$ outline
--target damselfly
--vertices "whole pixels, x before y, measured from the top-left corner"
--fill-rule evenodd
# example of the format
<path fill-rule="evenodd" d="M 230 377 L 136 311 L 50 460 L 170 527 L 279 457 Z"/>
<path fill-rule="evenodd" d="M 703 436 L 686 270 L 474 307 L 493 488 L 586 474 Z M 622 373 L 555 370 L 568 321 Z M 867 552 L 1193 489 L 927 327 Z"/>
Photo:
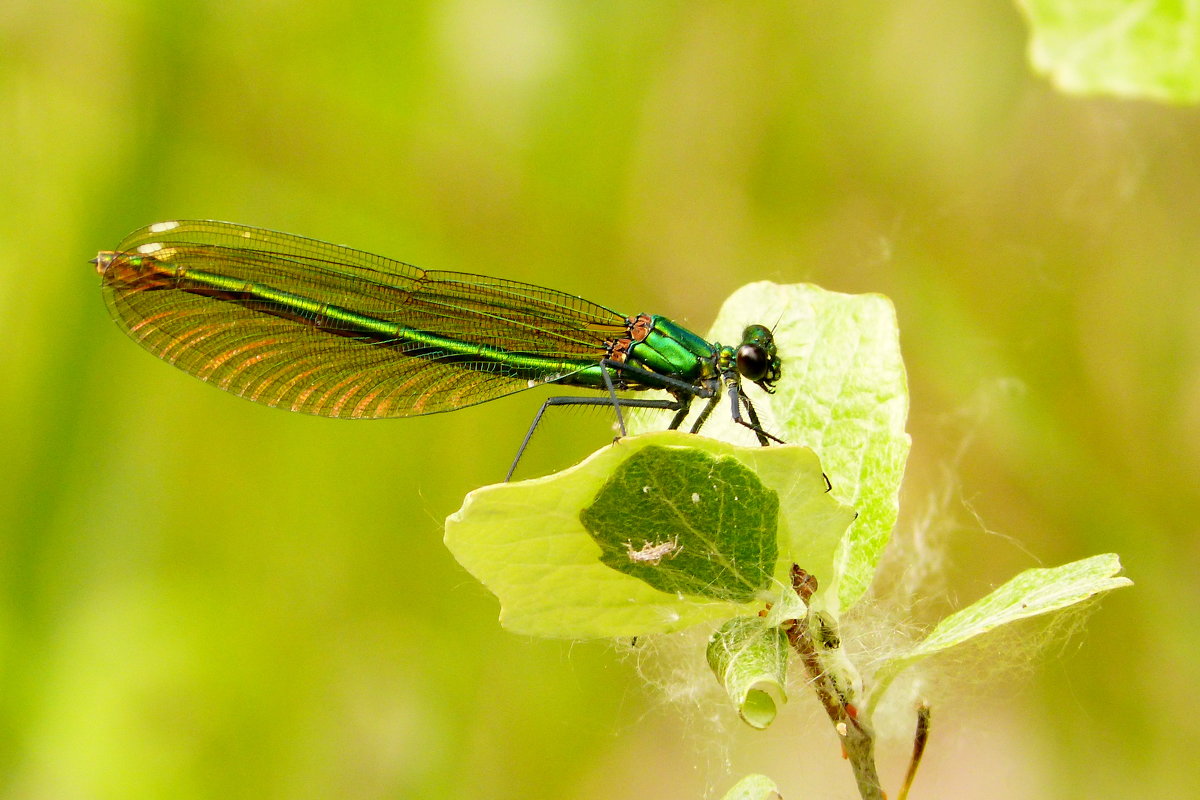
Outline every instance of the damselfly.
<path fill-rule="evenodd" d="M 465 273 L 430 271 L 357 250 L 274 231 L 215 221 L 175 221 L 153 224 L 132 233 L 113 251 L 101 251 L 94 261 L 112 317 L 144 348 L 195 377 L 258 403 L 321 416 L 348 418 L 404 417 L 455 410 L 544 384 L 596 389 L 605 396 L 549 398 L 543 403 L 516 454 L 509 478 L 547 407 L 562 405 L 611 405 L 624 436 L 623 407 L 673 410 L 669 429 L 683 424 L 694 397 L 707 401 L 690 430 L 700 430 L 724 392 L 729 394 L 732 419 L 754 431 L 761 445 L 781 441 L 764 430 L 741 384 L 743 377 L 771 393 L 782 372 L 771 330 L 760 324 L 748 325 L 737 348 L 711 342 L 662 316 L 642 313 L 630 317 L 570 294 L 523 283 Z M 671 398 L 647 399 L 617 395 L 621 391 L 662 390 Z"/>

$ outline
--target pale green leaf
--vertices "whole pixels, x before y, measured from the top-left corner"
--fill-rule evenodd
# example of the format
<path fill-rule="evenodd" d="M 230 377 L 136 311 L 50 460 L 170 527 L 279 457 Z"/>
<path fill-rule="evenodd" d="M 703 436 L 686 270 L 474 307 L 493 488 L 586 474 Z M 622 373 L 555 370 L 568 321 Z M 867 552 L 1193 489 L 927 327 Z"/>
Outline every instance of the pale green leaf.
<path fill-rule="evenodd" d="M 723 796 L 722 800 L 782 800 L 782 796 L 774 782 L 766 776 L 759 774 L 752 774 L 744 777 Z"/>
<path fill-rule="evenodd" d="M 779 591 L 765 617 L 766 624 L 772 626 L 784 626 L 793 620 L 806 618 L 808 611 L 808 607 L 791 585 L 785 585 Z"/>
<path fill-rule="evenodd" d="M 1062 91 L 1081 94 L 1103 94 L 1178 103 L 1200 102 L 1200 4 L 1166 0 L 1018 0 L 1032 28 L 1028 55 L 1035 71 L 1045 75 Z"/>
<path fill-rule="evenodd" d="M 513 631 L 532 635 L 573 638 L 632 636 L 678 630 L 702 622 L 755 613 L 787 585 L 787 571 L 793 561 L 832 567 L 835 551 L 853 512 L 827 494 L 820 464 L 812 452 L 799 446 L 744 448 L 678 431 L 626 438 L 603 449 L 575 467 L 543 478 L 484 487 L 469 494 L 460 510 L 447 519 L 445 543 L 461 564 L 500 598 L 502 625 Z M 742 501 L 743 493 L 763 498 L 772 492 L 778 505 L 774 565 L 741 567 L 742 552 L 760 554 L 750 560 L 770 560 L 769 546 L 763 543 L 760 523 L 749 526 L 730 507 Z M 725 576 L 735 584 L 751 573 L 750 585 L 765 587 L 762 592 L 705 592 L 703 581 L 682 579 L 678 570 L 697 559 L 726 557 L 736 552 L 740 564 Z M 646 474 L 644 462 L 623 473 L 621 465 L 650 448 L 656 474 Z M 642 516 L 614 517 L 623 502 L 632 508 L 652 494 L 655 499 Z M 703 517 L 684 517 L 669 511 L 672 507 L 693 513 L 698 506 L 706 510 L 712 529 L 701 531 Z M 705 540 L 719 542 L 748 536 L 732 550 L 710 552 Z M 584 524 L 585 508 L 601 522 L 595 535 Z M 647 583 L 645 572 L 661 571 L 673 577 Z M 620 571 L 604 561 L 632 567 Z M 762 522 L 762 507 L 752 515 Z"/>
<path fill-rule="evenodd" d="M 903 654 L 888 661 L 877 670 L 867 706 L 873 708 L 891 682 L 901 671 L 921 660 L 993 630 L 1002 625 L 1063 609 L 1103 592 L 1133 584 L 1128 578 L 1116 575 L 1122 567 L 1116 554 L 1102 554 L 1054 568 L 1037 568 L 1024 571 L 977 602 L 945 618 L 925 639 Z"/>
<path fill-rule="evenodd" d="M 753 727 L 763 729 L 770 725 L 776 715 L 776 703 L 773 695 L 778 695 L 781 702 L 786 702 L 785 684 L 789 651 L 787 637 L 779 627 L 767 625 L 763 618 L 756 616 L 732 618 L 723 625 L 710 637 L 706 654 L 709 666 L 736 706 L 742 719 Z"/>

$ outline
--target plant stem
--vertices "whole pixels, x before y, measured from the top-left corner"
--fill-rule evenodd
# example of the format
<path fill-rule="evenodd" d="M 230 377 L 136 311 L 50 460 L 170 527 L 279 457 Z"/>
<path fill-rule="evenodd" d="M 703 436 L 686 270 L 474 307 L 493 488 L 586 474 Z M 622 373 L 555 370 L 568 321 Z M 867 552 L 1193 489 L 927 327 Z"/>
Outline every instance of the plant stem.
<path fill-rule="evenodd" d="M 861 797 L 865 800 L 886 800 L 875 768 L 873 731 L 865 719 L 859 719 L 856 707 L 846 699 L 822 664 L 808 619 L 797 619 L 785 628 L 789 643 L 800 656 L 810 677 L 813 688 L 841 738 L 844 756 L 849 760 Z M 798 566 L 792 566 L 793 587 L 806 603 L 816 588 L 816 579 Z"/>

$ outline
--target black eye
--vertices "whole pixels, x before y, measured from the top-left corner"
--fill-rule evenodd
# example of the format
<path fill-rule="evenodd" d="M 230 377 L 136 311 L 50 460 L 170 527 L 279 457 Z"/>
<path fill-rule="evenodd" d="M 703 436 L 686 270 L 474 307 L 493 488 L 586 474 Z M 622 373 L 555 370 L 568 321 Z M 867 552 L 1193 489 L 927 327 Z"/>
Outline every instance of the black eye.
<path fill-rule="evenodd" d="M 764 348 L 753 344 L 744 344 L 737 350 L 736 361 L 738 371 L 742 376 L 751 381 L 760 381 L 765 377 L 769 364 L 767 353 Z"/>

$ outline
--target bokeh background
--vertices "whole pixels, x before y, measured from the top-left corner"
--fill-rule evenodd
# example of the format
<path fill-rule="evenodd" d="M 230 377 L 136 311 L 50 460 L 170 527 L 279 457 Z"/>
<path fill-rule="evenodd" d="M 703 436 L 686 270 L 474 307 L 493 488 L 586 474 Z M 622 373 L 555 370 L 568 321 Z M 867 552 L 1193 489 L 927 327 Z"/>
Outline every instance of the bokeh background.
<path fill-rule="evenodd" d="M 1200 114 L 1195 109 L 1061 95 L 1028 71 L 1024 21 L 1004 0 L 809 3 L 647 2 L 185 2 L 18 0 L 0 6 L 0 726 L 0 798 L 646 798 L 718 796 L 735 776 L 756 768 L 772 774 L 790 799 L 855 796 L 833 734 L 799 686 L 774 730 L 748 732 L 686 680 L 646 687 L 642 659 L 610 644 L 528 641 L 498 628 L 496 603 L 442 549 L 441 523 L 469 490 L 500 479 L 540 397 L 518 396 L 454 414 L 390 422 L 335 422 L 262 408 L 204 386 L 136 348 L 109 320 L 88 258 L 149 221 L 191 217 L 227 219 L 341 242 L 429 267 L 495 274 L 565 289 L 622 310 L 663 312 L 704 331 L 726 295 L 749 280 L 811 281 L 842 292 L 884 292 L 896 302 L 910 375 L 914 445 L 901 525 L 950 533 L 935 601 L 964 604 L 1021 570 L 1115 550 L 1138 585 L 1107 597 L 1084 634 L 1034 666 L 961 673 L 957 690 L 934 698 L 937 729 L 912 798 L 1112 798 L 1193 796 L 1200 714 L 1199 505 L 1200 479 Z M 606 441 L 608 420 L 568 413 L 536 438 L 524 474 L 564 467 Z M 907 744 L 883 747 L 883 779 L 896 791 Z"/>

